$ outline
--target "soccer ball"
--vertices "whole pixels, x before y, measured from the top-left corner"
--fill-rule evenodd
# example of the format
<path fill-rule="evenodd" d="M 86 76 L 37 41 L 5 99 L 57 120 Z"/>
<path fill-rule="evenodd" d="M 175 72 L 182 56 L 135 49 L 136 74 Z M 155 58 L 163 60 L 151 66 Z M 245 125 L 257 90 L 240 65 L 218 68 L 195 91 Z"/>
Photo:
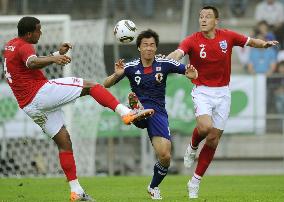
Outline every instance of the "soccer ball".
<path fill-rule="evenodd" d="M 114 35 L 119 42 L 123 43 L 127 43 L 131 42 L 135 39 L 137 30 L 136 26 L 132 21 L 128 20 L 121 20 L 115 25 L 114 30 Z"/>

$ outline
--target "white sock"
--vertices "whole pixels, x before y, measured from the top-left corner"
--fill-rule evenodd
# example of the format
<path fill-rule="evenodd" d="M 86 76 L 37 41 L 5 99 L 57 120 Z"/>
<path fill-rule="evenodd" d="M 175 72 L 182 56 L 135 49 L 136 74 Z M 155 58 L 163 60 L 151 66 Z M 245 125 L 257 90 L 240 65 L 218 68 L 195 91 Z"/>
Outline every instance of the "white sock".
<path fill-rule="evenodd" d="M 194 174 L 191 179 L 191 183 L 197 185 L 199 185 L 202 178 L 202 177 L 194 173 Z"/>
<path fill-rule="evenodd" d="M 76 180 L 69 181 L 70 189 L 71 187 L 71 192 L 76 192 L 74 193 L 80 194 L 84 193 L 84 191 L 79 182 L 78 179 L 74 179 Z"/>
<path fill-rule="evenodd" d="M 130 109 L 124 105 L 122 104 L 118 104 L 116 108 L 115 107 L 115 112 L 116 112 L 121 116 L 123 116 L 127 114 L 132 110 Z"/>

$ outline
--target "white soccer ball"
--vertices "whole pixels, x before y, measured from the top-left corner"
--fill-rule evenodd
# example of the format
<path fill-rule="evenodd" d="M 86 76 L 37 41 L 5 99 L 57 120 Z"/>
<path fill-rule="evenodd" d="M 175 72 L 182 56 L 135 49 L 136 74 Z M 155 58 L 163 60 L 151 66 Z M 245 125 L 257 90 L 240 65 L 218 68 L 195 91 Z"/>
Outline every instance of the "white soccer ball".
<path fill-rule="evenodd" d="M 114 30 L 114 35 L 119 42 L 123 43 L 127 43 L 131 42 L 135 39 L 137 30 L 136 25 L 130 20 L 121 20 L 115 25 Z"/>

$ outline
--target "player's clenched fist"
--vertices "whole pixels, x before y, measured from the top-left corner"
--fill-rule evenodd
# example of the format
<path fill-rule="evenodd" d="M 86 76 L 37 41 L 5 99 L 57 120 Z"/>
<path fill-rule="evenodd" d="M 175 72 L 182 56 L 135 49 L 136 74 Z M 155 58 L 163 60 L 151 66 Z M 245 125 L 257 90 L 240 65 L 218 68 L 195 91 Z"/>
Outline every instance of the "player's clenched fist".
<path fill-rule="evenodd" d="M 63 55 L 56 55 L 58 56 L 53 56 L 54 63 L 58 64 L 59 65 L 65 65 L 71 62 L 71 58 L 69 56 Z"/>
<path fill-rule="evenodd" d="M 187 78 L 192 79 L 197 79 L 198 77 L 198 72 L 193 65 L 188 64 L 186 67 L 186 71 L 185 74 Z"/>

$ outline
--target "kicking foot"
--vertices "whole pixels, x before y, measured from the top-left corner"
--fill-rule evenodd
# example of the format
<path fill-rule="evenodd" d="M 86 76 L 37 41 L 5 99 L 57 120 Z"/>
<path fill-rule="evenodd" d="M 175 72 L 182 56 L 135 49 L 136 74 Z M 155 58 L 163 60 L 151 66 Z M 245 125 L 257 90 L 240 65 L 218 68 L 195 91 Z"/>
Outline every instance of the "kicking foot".
<path fill-rule="evenodd" d="M 127 114 L 123 116 L 122 115 L 122 120 L 126 125 L 130 125 L 132 123 L 136 121 L 141 121 L 139 120 L 145 119 L 149 117 L 154 114 L 154 110 L 152 109 L 137 109 L 139 110 L 134 109 L 136 110 L 132 110 Z"/>

